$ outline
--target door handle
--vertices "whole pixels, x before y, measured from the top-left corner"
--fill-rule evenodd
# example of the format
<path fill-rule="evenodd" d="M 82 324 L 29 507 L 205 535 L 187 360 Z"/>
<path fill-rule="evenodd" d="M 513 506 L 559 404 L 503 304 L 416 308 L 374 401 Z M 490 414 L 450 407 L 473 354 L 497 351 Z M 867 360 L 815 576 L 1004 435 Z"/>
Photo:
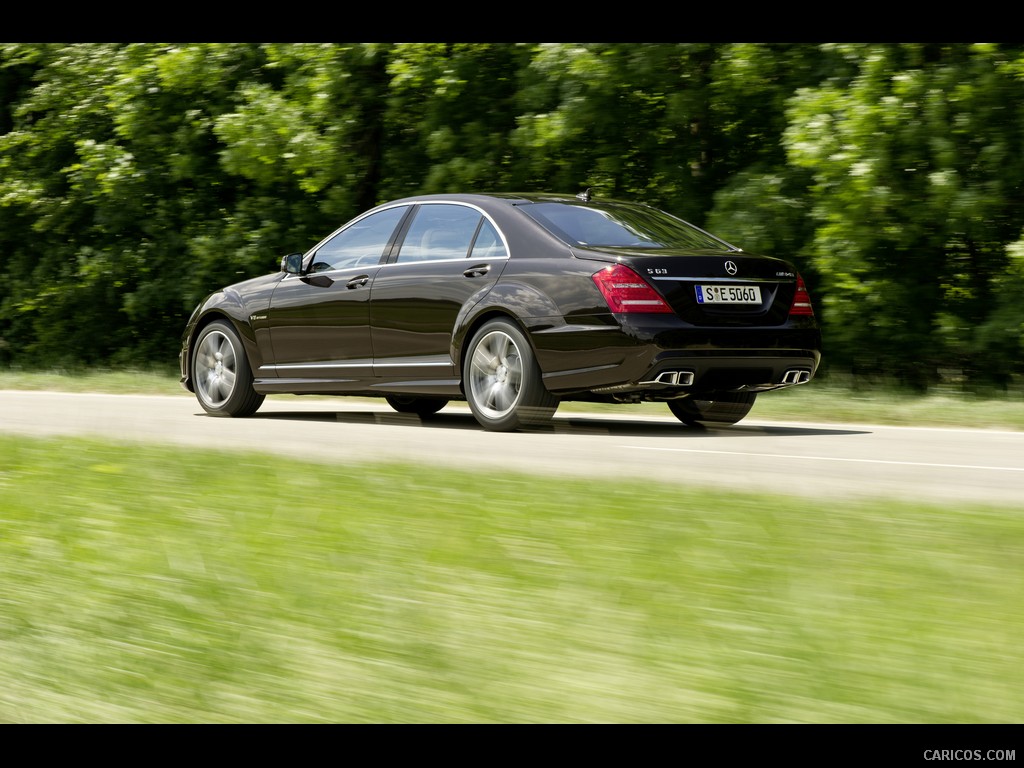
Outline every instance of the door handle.
<path fill-rule="evenodd" d="M 345 286 L 349 289 L 352 289 L 362 287 L 366 285 L 369 279 L 369 275 L 363 275 L 358 277 L 350 279 Z"/>
<path fill-rule="evenodd" d="M 480 264 L 469 268 L 463 272 L 464 276 L 469 277 L 475 277 L 482 276 L 488 273 L 490 269 L 490 264 Z"/>

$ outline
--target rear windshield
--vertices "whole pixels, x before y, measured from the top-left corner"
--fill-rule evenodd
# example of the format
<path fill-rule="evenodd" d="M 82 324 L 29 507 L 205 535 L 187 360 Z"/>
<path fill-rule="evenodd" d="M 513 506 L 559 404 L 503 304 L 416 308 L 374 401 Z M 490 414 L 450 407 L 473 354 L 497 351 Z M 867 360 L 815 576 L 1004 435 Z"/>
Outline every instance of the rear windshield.
<path fill-rule="evenodd" d="M 609 203 L 598 207 L 559 202 L 545 202 L 521 206 L 522 210 L 559 238 L 571 245 L 594 247 L 612 247 L 652 249 L 692 249 L 737 250 L 735 247 L 667 213 L 651 207 Z"/>

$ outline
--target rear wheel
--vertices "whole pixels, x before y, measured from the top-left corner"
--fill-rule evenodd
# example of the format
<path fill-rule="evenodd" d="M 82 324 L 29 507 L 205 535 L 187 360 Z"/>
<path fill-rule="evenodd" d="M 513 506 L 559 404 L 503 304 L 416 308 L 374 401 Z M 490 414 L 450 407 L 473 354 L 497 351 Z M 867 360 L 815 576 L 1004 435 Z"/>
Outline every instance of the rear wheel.
<path fill-rule="evenodd" d="M 495 319 L 484 324 L 470 341 L 464 363 L 463 382 L 468 403 L 475 418 L 488 431 L 513 431 L 525 426 L 538 425 L 548 422 L 557 408 L 558 400 L 547 391 L 543 384 L 540 370 L 528 341 L 520 329 L 509 320 Z"/>
<path fill-rule="evenodd" d="M 699 397 L 692 397 L 668 401 L 669 410 L 682 422 L 691 426 L 700 423 L 735 424 L 745 417 L 752 408 L 756 398 L 756 392 L 713 392 Z"/>
<path fill-rule="evenodd" d="M 253 376 L 240 339 L 234 329 L 225 321 L 215 321 L 204 328 L 197 338 L 192 359 L 192 371 L 195 393 L 200 404 L 208 414 L 219 416 L 244 417 L 254 414 L 266 398 L 253 389 Z"/>
<path fill-rule="evenodd" d="M 415 414 L 423 417 L 435 414 L 443 408 L 449 401 L 445 399 L 416 397 L 400 395 L 390 395 L 385 398 L 388 404 L 397 412 Z"/>

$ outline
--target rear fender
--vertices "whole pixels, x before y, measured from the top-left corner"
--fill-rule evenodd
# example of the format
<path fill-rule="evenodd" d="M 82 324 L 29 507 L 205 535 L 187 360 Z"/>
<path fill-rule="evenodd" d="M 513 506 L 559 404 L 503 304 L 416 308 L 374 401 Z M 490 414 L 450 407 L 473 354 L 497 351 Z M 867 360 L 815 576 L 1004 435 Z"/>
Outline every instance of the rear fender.
<path fill-rule="evenodd" d="M 475 304 L 465 306 L 456 319 L 450 351 L 454 362 L 461 363 L 461 351 L 468 339 L 482 323 L 491 317 L 499 315 L 510 317 L 526 331 L 528 336 L 531 331 L 566 325 L 560 309 L 549 297 L 529 284 L 517 281 L 499 283 Z"/>

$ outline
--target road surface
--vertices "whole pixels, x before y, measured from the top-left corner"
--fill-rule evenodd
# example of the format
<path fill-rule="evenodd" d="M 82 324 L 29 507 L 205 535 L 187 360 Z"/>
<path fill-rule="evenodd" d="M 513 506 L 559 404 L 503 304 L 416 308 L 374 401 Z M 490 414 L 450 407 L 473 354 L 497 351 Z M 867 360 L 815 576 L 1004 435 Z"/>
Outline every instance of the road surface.
<path fill-rule="evenodd" d="M 464 404 L 451 404 L 430 420 L 394 412 L 385 403 L 354 398 L 268 398 L 258 413 L 247 420 L 206 416 L 192 396 L 148 396 L 0 390 L 0 432 L 39 436 L 72 435 L 227 450 L 255 450 L 331 463 L 414 461 L 450 466 L 476 473 L 507 471 L 593 478 L 595 483 L 662 481 L 684 485 L 823 498 L 880 497 L 943 502 L 982 502 L 1024 507 L 1024 431 L 888 427 L 872 425 L 764 422 L 752 415 L 735 426 L 691 429 L 671 417 L 640 414 L 626 406 L 614 414 L 586 415 L 559 412 L 549 426 L 530 432 L 491 433 L 481 430 Z"/>

